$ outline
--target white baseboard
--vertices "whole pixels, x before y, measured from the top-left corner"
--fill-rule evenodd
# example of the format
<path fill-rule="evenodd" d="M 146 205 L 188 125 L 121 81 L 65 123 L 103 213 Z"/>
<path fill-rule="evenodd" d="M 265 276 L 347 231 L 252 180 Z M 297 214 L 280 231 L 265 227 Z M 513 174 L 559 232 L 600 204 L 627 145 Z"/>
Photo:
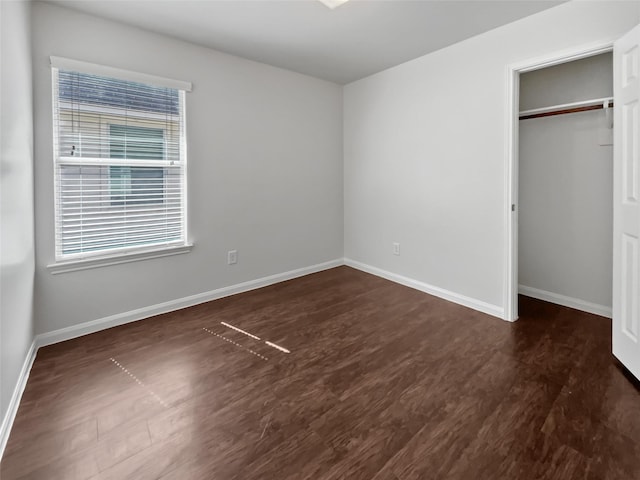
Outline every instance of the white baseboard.
<path fill-rule="evenodd" d="M 30 372 L 37 353 L 37 345 L 34 339 L 26 356 L 15 387 L 8 407 L 0 426 L 0 459 L 2 459 L 12 426 L 16 416 L 22 395 L 25 389 Z"/>
<path fill-rule="evenodd" d="M 500 306 L 491 304 L 425 283 L 359 262 L 345 258 L 345 265 L 386 279 L 455 303 L 503 319 L 504 317 L 504 309 Z"/>
<path fill-rule="evenodd" d="M 136 321 L 229 296 L 245 292 L 343 265 L 343 258 L 257 279 L 182 298 L 105 317 L 42 334 L 36 335 L 36 344 L 37 348 L 61 342 L 106 329 Z"/>
<path fill-rule="evenodd" d="M 519 285 L 518 290 L 519 293 L 530 297 L 564 306 L 576 309 L 582 311 L 610 318 L 612 317 L 612 308 L 605 306 L 566 296 L 523 285 Z"/>

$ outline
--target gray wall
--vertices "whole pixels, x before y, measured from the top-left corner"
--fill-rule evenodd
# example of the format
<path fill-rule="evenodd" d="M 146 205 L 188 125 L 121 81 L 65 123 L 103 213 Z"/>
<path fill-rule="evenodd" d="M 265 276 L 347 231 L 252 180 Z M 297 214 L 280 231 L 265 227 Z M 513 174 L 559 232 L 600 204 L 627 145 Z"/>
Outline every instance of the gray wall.
<path fill-rule="evenodd" d="M 348 85 L 344 91 L 345 153 L 345 256 L 356 261 L 494 306 L 496 314 L 502 311 L 505 298 L 505 149 L 509 116 L 507 109 L 507 66 L 598 42 L 612 41 L 640 21 L 640 4 L 636 2 L 608 2 L 568 2 Z M 401 243 L 401 256 L 393 255 L 392 242 Z"/>
<path fill-rule="evenodd" d="M 613 93 L 613 55 L 609 52 L 554 66 L 525 73 L 520 76 L 520 110 L 525 110 L 598 98 L 611 97 Z"/>
<path fill-rule="evenodd" d="M 0 144 L 1 148 L 0 167 L 1 176 L 0 197 L 0 273 L 0 421 L 4 420 L 10 400 L 33 339 L 33 291 L 34 269 L 33 190 L 33 132 L 31 48 L 30 7 L 29 2 L 17 2 L 1 1 L 0 5 L 1 39 L 1 76 L 0 107 L 1 115 Z"/>
<path fill-rule="evenodd" d="M 283 272 L 343 257 L 342 123 L 342 88 L 335 84 L 253 62 L 166 37 L 47 4 L 34 3 L 33 28 L 35 124 L 36 246 L 36 330 L 42 333 Z M 59 56 L 193 82 L 193 91 L 187 95 L 189 233 L 195 245 L 192 253 L 56 275 L 52 275 L 46 268 L 54 259 L 51 92 L 50 55 Z M 231 249 L 238 249 L 238 265 L 228 266 L 225 254 Z"/>
<path fill-rule="evenodd" d="M 601 110 L 520 121 L 519 220 L 519 283 L 525 286 L 610 308 L 612 288 L 613 146 L 599 146 L 599 131 L 606 128 L 605 113 Z M 523 74 L 521 78 L 521 103 L 527 109 L 612 96 L 612 55 L 608 53 L 574 62 Z"/>

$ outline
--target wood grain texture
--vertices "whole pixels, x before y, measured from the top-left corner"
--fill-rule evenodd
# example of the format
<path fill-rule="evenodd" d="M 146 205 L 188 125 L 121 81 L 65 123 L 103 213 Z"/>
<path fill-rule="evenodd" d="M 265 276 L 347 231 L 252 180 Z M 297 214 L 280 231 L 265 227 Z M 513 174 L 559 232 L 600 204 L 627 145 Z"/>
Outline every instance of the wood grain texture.
<path fill-rule="evenodd" d="M 100 332 L 39 350 L 0 468 L 1 479 L 100 480 L 136 479 L 325 480 L 502 479 L 640 479 L 640 395 L 638 386 L 611 357 L 610 320 L 524 297 L 520 299 L 521 320 L 512 324 L 346 267 L 338 268 Z M 261 338 L 256 339 L 220 324 L 226 322 Z M 288 354 L 266 345 L 265 339 L 288 349 Z"/>

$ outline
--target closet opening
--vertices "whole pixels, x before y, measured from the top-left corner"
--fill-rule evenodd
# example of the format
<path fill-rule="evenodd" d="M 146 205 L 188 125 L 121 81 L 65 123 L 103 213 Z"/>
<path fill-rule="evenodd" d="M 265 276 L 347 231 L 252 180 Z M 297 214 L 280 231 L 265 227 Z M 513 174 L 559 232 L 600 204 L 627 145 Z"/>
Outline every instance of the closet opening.
<path fill-rule="evenodd" d="M 519 98 L 518 241 L 518 291 L 520 295 L 519 312 L 532 302 L 523 301 L 523 296 L 561 305 L 611 318 L 613 255 L 613 59 L 612 51 L 520 74 Z"/>
<path fill-rule="evenodd" d="M 540 300 L 611 318 L 613 258 L 613 85 L 612 45 L 607 45 L 561 57 L 512 66 L 510 99 L 512 110 L 510 160 L 508 167 L 507 262 L 505 319 L 513 321 L 518 318 L 520 309 L 540 307 Z"/>

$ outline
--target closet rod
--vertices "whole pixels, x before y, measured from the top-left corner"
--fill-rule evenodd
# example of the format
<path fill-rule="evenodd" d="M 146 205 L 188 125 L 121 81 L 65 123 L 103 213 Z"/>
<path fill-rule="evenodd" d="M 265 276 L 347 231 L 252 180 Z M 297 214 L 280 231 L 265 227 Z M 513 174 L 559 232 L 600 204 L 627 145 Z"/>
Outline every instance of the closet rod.
<path fill-rule="evenodd" d="M 613 97 L 606 97 L 604 98 L 596 99 L 559 105 L 523 111 L 519 112 L 519 119 L 522 120 L 556 115 L 603 109 L 606 102 L 608 108 L 613 107 Z"/>

